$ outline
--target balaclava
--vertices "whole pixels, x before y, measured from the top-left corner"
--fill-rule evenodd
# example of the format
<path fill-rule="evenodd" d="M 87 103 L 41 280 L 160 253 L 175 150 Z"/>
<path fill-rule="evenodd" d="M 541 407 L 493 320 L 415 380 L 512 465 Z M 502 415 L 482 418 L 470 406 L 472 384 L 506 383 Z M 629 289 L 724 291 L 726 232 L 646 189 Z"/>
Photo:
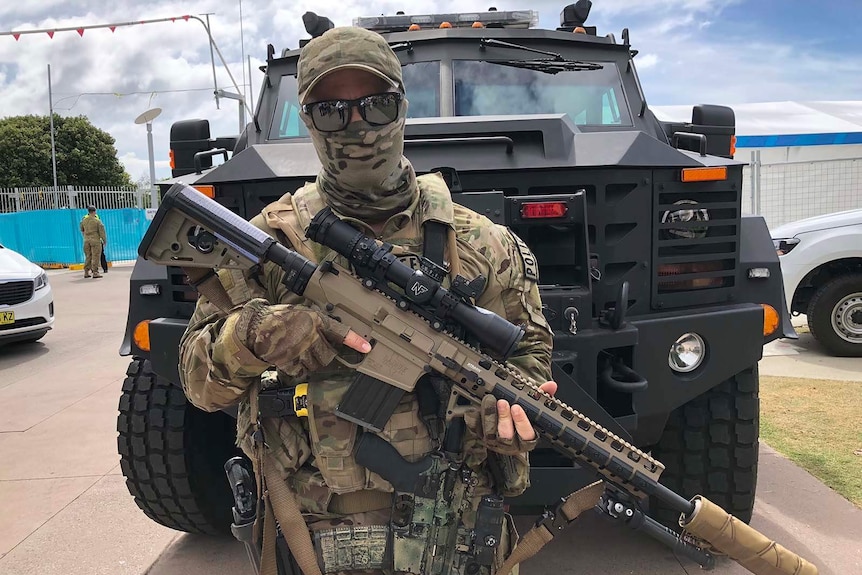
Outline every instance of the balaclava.
<path fill-rule="evenodd" d="M 410 163 L 403 155 L 407 100 L 403 99 L 398 120 L 384 126 L 373 126 L 362 120 L 350 123 L 344 130 L 324 133 L 316 130 L 308 116 L 301 114 L 322 165 L 317 184 L 326 202 L 340 214 L 371 222 L 380 222 L 408 207 L 418 192 L 415 173 Z M 309 94 L 324 76 L 337 70 L 348 68 L 360 69 L 374 74 L 403 93 L 404 89 L 400 61 L 383 37 L 378 33 L 355 27 L 341 27 L 332 29 L 306 43 L 300 54 L 297 72 L 299 100 L 301 104 L 309 103 Z"/>

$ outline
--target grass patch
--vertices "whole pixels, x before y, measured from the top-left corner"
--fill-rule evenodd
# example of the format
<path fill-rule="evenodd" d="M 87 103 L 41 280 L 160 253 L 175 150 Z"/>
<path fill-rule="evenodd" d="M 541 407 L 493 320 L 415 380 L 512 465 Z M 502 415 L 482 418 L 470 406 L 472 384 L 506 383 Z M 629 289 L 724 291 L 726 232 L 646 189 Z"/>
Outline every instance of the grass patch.
<path fill-rule="evenodd" d="M 858 506 L 862 507 L 862 383 L 856 382 L 761 376 L 760 381 L 761 415 L 760 437 L 775 449 L 805 469 Z"/>

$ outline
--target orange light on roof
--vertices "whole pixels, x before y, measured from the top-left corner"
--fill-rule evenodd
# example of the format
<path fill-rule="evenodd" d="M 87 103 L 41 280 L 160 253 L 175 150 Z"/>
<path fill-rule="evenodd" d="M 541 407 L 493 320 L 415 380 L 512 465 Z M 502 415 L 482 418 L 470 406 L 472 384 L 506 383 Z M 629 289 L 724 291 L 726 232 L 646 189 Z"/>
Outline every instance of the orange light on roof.
<path fill-rule="evenodd" d="M 580 34 L 586 34 L 586 32 L 585 28 L 578 26 L 573 29 L 573 33 Z"/>
<path fill-rule="evenodd" d="M 133 339 L 137 347 L 145 351 L 150 351 L 150 341 L 149 326 L 150 320 L 145 320 L 138 323 L 135 328 L 133 334 Z"/>
<path fill-rule="evenodd" d="M 420 25 L 414 23 L 409 26 L 408 31 L 416 31 L 421 29 Z"/>
<path fill-rule="evenodd" d="M 209 198 L 213 199 L 215 196 L 215 191 L 214 186 L 210 185 L 195 185 L 193 187 L 203 194 Z"/>
<path fill-rule="evenodd" d="M 472 28 L 485 28 L 485 25 L 481 22 L 477 21 L 472 24 Z"/>
<path fill-rule="evenodd" d="M 730 146 L 730 156 L 734 158 L 736 151 L 736 145 L 737 139 L 735 135 L 731 135 Z"/>
<path fill-rule="evenodd" d="M 443 29 L 446 28 L 452 28 L 452 24 L 449 22 L 445 22 L 445 21 L 440 24 L 439 28 Z"/>
<path fill-rule="evenodd" d="M 780 322 L 780 316 L 775 308 L 767 304 L 761 304 L 764 312 L 763 319 L 763 335 L 768 336 L 774 333 L 778 329 Z"/>
<path fill-rule="evenodd" d="M 172 170 L 176 168 L 175 154 L 173 149 L 169 149 L 169 155 L 170 167 Z"/>
<path fill-rule="evenodd" d="M 685 168 L 681 172 L 681 182 L 696 182 L 727 180 L 727 168 L 723 166 L 721 167 Z"/>
<path fill-rule="evenodd" d="M 533 219 L 560 218 L 565 216 L 567 212 L 567 204 L 564 202 L 538 202 L 536 203 L 526 203 L 521 206 L 521 217 L 524 219 Z"/>

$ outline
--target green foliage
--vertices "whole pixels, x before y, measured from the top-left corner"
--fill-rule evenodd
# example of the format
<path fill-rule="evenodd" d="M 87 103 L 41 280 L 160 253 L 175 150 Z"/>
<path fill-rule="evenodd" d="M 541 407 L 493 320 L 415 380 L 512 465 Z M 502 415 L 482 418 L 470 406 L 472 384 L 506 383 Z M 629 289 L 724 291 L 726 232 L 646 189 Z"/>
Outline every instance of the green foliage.
<path fill-rule="evenodd" d="M 55 114 L 54 121 L 57 164 L 57 181 L 59 186 L 110 186 L 131 185 L 131 179 L 118 159 L 113 136 L 92 125 L 86 117 L 62 117 Z M 51 155 L 50 123 L 48 116 L 27 115 L 0 119 L 0 187 L 52 186 L 53 181 Z"/>

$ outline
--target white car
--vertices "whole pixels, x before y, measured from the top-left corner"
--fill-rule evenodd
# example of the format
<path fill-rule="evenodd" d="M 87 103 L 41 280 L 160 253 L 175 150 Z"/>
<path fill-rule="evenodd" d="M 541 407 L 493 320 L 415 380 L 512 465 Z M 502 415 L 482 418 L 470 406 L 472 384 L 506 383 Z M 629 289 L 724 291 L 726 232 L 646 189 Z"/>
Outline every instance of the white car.
<path fill-rule="evenodd" d="M 806 314 L 811 333 L 831 354 L 839 356 L 862 356 L 862 208 L 811 218 L 784 225 L 772 230 L 772 238 L 780 260 L 789 311 L 794 314 Z"/>
<path fill-rule="evenodd" d="M 40 267 L 32 263 L 19 253 L 0 245 L 0 346 L 13 342 L 34 342 L 42 338 L 54 325 L 54 309 L 53 294 L 46 272 Z"/>

